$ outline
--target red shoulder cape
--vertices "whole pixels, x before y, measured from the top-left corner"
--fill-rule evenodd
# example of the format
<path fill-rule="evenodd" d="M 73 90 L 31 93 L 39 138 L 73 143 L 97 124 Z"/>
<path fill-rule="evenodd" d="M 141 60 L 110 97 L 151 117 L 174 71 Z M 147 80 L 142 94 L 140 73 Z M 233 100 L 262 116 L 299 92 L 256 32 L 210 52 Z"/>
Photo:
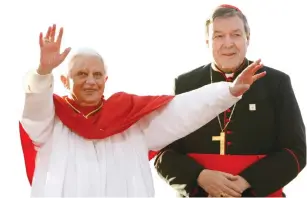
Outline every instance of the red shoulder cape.
<path fill-rule="evenodd" d="M 165 95 L 161 96 L 138 96 L 121 92 L 112 95 L 108 100 L 105 100 L 103 106 L 94 119 L 87 119 L 73 110 L 62 97 L 54 94 L 53 98 L 54 102 L 56 115 L 63 123 L 65 125 L 77 134 L 87 139 L 103 139 L 122 132 L 130 127 L 144 116 L 165 105 L 171 101 L 174 97 Z M 24 129 L 21 123 L 19 121 L 19 128 L 22 147 L 28 180 L 31 185 L 35 167 L 36 151 L 33 143 Z"/>

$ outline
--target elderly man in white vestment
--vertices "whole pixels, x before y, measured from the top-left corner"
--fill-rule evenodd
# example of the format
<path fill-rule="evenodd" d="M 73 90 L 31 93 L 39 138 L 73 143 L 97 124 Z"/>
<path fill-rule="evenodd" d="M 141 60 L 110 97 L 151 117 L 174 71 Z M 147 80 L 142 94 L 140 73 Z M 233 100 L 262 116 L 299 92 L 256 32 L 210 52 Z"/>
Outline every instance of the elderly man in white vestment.
<path fill-rule="evenodd" d="M 205 86 L 193 91 L 175 96 L 138 96 L 122 92 L 113 95 L 106 100 L 103 96 L 104 88 L 107 78 L 103 60 L 99 54 L 91 53 L 83 53 L 75 54 L 70 60 L 67 75 L 61 77 L 64 86 L 72 93 L 68 96 L 59 96 L 53 93 L 54 83 L 52 70 L 61 64 L 70 52 L 70 48 L 66 48 L 63 53 L 60 53 L 60 47 L 63 34 L 63 28 L 59 30 L 59 35 L 55 38 L 56 26 L 52 25 L 45 35 L 41 33 L 39 38 L 40 48 L 40 64 L 36 70 L 28 73 L 26 77 L 24 109 L 20 123 L 20 129 L 22 145 L 29 180 L 32 186 L 31 197 L 154 197 L 154 190 L 150 166 L 148 160 L 148 152 L 152 150 L 156 151 L 176 140 L 183 137 L 212 120 L 215 116 L 235 104 L 254 82 L 266 74 L 257 72 L 263 65 L 258 61 L 248 67 L 233 83 L 221 82 Z"/>

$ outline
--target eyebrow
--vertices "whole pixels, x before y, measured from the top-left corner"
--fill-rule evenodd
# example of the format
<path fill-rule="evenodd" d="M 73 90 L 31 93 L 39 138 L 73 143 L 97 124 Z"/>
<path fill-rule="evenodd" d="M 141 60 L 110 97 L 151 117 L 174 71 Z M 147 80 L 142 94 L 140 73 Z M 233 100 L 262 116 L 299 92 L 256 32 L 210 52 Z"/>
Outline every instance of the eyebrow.
<path fill-rule="evenodd" d="M 216 30 L 212 33 L 216 34 L 214 33 L 224 33 L 222 31 Z M 232 32 L 243 32 L 239 29 L 235 29 L 237 30 L 233 30 Z"/>

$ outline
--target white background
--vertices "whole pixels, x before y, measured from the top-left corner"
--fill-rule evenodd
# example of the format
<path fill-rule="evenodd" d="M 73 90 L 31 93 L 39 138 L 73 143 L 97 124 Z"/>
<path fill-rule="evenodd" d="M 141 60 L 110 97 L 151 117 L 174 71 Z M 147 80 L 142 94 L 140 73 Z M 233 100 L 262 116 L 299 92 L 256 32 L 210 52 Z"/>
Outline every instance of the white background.
<path fill-rule="evenodd" d="M 30 0 L 9 1 L 1 1 L 0 5 L 1 39 L 0 45 L 1 75 L 0 80 L 1 96 L 0 107 L 1 111 L 0 166 L 0 197 L 28 197 L 30 188 L 26 177 L 18 130 L 18 121 L 22 105 L 22 77 L 26 71 L 37 66 L 39 62 L 39 53 L 38 36 L 40 31 L 46 31 L 47 27 L 54 23 L 65 28 L 63 47 L 90 47 L 99 51 L 105 59 L 109 68 L 109 80 L 107 84 L 107 96 L 117 91 L 125 91 L 140 94 L 163 94 L 172 93 L 173 78 L 179 74 L 209 62 L 208 53 L 204 40 L 204 21 L 213 7 L 221 3 L 231 3 L 239 7 L 247 15 L 251 28 L 251 42 L 247 57 L 251 59 L 261 58 L 265 64 L 290 74 L 305 122 L 307 117 L 305 78 L 307 34 L 304 16 L 306 12 L 303 1 L 295 0 L 288 1 L 282 0 L 234 1 L 184 0 L 164 0 L 146 1 L 142 0 L 76 1 L 65 0 L 60 1 Z M 304 194 L 307 181 L 307 174 L 305 170 L 286 189 L 287 197 L 295 197 Z M 166 184 L 157 177 L 155 170 L 153 170 L 156 185 L 157 197 L 170 197 L 175 194 Z M 58 83 L 57 92 L 63 92 Z"/>

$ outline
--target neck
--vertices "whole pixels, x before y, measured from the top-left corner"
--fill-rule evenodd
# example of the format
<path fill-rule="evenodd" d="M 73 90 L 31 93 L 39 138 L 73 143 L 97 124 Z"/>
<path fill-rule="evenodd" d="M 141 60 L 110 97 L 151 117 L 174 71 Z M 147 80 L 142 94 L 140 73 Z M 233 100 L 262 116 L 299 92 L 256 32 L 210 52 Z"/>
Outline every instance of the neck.
<path fill-rule="evenodd" d="M 234 73 L 240 69 L 245 63 L 245 58 L 240 64 L 234 67 L 228 68 L 224 68 L 220 66 L 219 67 L 216 63 L 212 64 L 212 69 L 219 72 L 227 74 L 231 74 Z"/>
<path fill-rule="evenodd" d="M 92 115 L 99 111 L 102 107 L 103 103 L 103 99 L 101 100 L 97 103 L 91 103 L 93 104 L 87 103 L 82 105 L 82 103 L 76 103 L 76 100 L 72 99 L 75 97 L 71 97 L 67 96 L 68 97 L 64 97 L 64 99 L 70 107 L 76 111 L 77 113 L 81 114 L 86 118 L 88 118 L 88 116 Z"/>
<path fill-rule="evenodd" d="M 86 102 L 82 102 L 76 103 L 80 106 L 87 107 L 96 106 L 100 104 L 101 100 L 99 101 L 90 103 Z"/>
<path fill-rule="evenodd" d="M 73 95 L 69 95 L 68 97 L 69 101 L 73 103 L 73 104 L 78 106 L 81 107 L 88 107 L 97 106 L 101 104 L 102 100 L 97 101 L 93 102 L 85 102 L 78 100 L 78 98 L 77 97 Z"/>

